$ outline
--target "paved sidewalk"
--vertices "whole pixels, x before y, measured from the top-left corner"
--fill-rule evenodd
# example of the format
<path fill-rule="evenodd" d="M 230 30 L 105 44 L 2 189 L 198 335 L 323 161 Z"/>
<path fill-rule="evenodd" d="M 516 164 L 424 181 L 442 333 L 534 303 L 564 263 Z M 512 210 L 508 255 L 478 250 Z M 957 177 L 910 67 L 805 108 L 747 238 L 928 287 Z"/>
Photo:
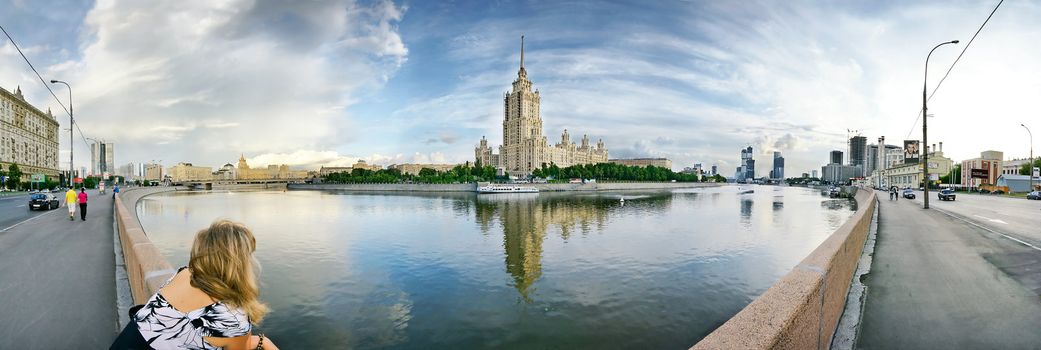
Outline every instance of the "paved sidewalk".
<path fill-rule="evenodd" d="M 98 195 L 96 191 L 88 191 L 89 198 L 87 221 L 80 221 L 78 212 L 75 221 L 69 221 L 65 207 L 49 211 L 27 222 L 0 233 L 0 349 L 63 349 L 67 348 L 106 349 L 117 334 L 116 299 L 114 268 L 112 200 L 110 194 Z"/>
<path fill-rule="evenodd" d="M 1019 281 L 1025 279 L 1023 269 L 1040 269 L 1041 251 L 1032 249 L 935 210 L 923 210 L 919 202 L 903 200 L 894 202 L 882 195 L 881 200 L 878 238 L 871 273 L 866 277 L 867 295 L 858 347 L 865 349 L 1041 349 L 1041 296 Z M 1019 266 L 1014 278 L 1002 271 Z"/>

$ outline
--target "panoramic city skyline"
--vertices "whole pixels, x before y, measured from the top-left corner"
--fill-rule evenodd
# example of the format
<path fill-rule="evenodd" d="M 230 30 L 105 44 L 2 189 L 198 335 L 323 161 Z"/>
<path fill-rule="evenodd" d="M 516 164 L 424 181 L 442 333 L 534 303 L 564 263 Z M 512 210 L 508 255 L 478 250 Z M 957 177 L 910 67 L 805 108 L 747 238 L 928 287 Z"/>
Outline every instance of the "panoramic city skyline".
<path fill-rule="evenodd" d="M 993 4 L 862 4 L 766 3 L 718 4 L 691 3 L 645 4 L 620 2 L 451 4 L 378 1 L 287 4 L 268 2 L 162 4 L 34 2 L 11 1 L 0 20 L 45 77 L 72 83 L 77 120 L 86 136 L 118 144 L 117 165 L 162 159 L 167 166 L 183 161 L 217 167 L 245 153 L 251 164 L 287 164 L 294 166 L 349 165 L 359 158 L 374 163 L 457 163 L 473 160 L 473 148 L 481 137 L 501 141 L 502 96 L 517 73 L 520 35 L 527 36 L 526 65 L 535 88 L 547 94 L 541 105 L 547 133 L 578 129 L 610 144 L 611 158 L 666 157 L 679 169 L 698 163 L 717 166 L 727 176 L 739 165 L 739 150 L 752 145 L 757 160 L 766 163 L 773 151 L 782 151 L 790 175 L 821 167 L 831 150 L 845 150 L 846 129 L 857 129 L 871 141 L 883 135 L 892 143 L 921 138 L 921 126 L 911 124 L 920 105 L 921 78 L 926 50 L 937 42 L 959 39 L 961 44 L 938 49 L 931 61 L 930 88 L 936 84 L 987 15 Z M 1041 87 L 1032 77 L 1041 71 L 1041 54 L 1018 47 L 1041 39 L 1041 28 L 1030 15 L 1041 10 L 1038 3 L 1009 3 L 977 38 L 930 104 L 930 142 L 946 141 L 946 155 L 959 161 L 993 148 L 1011 158 L 1027 157 L 1029 140 L 1018 124 L 1031 121 L 1029 103 Z M 63 131 L 69 120 L 4 37 L 0 49 L 0 86 L 10 91 L 20 86 L 31 105 L 54 111 Z M 89 148 L 76 137 L 77 168 L 89 163 Z M 68 131 L 59 136 L 61 168 L 67 167 Z M 769 167 L 760 167 L 756 176 L 765 176 Z M 67 92 L 55 90 L 64 103 Z"/>

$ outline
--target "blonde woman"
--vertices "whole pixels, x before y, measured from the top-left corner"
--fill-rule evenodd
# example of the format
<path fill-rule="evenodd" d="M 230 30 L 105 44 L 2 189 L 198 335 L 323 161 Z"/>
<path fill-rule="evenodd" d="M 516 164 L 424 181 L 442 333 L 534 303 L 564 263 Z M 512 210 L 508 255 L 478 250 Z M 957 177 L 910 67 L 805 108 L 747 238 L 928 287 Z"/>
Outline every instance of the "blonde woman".
<path fill-rule="evenodd" d="M 244 225 L 226 220 L 219 220 L 197 233 L 192 247 L 188 266 L 182 267 L 139 309 L 131 311 L 132 320 L 115 341 L 112 349 L 227 349 L 232 350 L 255 349 L 278 350 L 273 342 L 262 335 L 253 333 L 252 325 L 260 322 L 268 310 L 258 299 L 259 293 L 255 270 L 258 266 L 253 256 L 256 246 L 256 241 L 250 230 Z"/>

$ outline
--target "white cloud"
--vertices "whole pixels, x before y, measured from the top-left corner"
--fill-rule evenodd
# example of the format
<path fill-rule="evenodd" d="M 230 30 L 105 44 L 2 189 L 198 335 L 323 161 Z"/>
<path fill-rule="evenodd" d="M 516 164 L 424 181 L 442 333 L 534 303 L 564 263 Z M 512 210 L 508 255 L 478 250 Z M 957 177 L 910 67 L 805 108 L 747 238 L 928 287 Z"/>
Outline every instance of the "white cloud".
<path fill-rule="evenodd" d="M 351 1 L 310 1 L 306 3 L 238 0 L 220 1 L 146 2 L 113 0 L 97 2 L 84 21 L 81 58 L 47 67 L 45 75 L 69 81 L 75 92 L 77 118 L 87 136 L 117 143 L 117 162 L 156 158 L 182 159 L 199 163 L 221 164 L 236 159 L 239 153 L 289 153 L 331 149 L 353 140 L 353 121 L 345 110 L 367 89 L 378 88 L 406 61 L 408 52 L 395 26 L 406 10 L 387 0 L 363 3 Z"/>
<path fill-rule="evenodd" d="M 368 156 L 358 156 L 341 154 L 335 151 L 298 150 L 290 153 L 266 153 L 247 158 L 247 162 L 253 167 L 265 167 L 269 165 L 288 165 L 296 169 L 317 169 L 323 166 L 332 167 L 349 167 L 361 160 L 365 161 L 369 164 L 384 166 L 407 163 L 430 164 L 462 163 L 467 160 L 454 160 L 450 159 L 440 152 L 422 153 L 417 152 L 410 155 L 401 154 L 385 155 L 376 153 Z"/>

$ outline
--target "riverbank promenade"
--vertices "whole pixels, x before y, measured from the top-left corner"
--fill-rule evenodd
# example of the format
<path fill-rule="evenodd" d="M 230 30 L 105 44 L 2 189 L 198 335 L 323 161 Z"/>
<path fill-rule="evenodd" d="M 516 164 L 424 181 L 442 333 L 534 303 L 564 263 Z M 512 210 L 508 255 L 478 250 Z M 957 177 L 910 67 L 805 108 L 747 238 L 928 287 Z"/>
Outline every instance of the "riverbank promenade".
<path fill-rule="evenodd" d="M 866 349 L 1041 349 L 1041 261 L 1041 251 L 1001 235 L 1000 228 L 1028 243 L 1035 232 L 1016 233 L 1016 219 L 1039 223 L 1037 206 L 1030 207 L 1034 216 L 1019 217 L 1020 207 L 1036 204 L 1023 200 L 982 198 L 978 200 L 996 200 L 990 207 L 1009 205 L 1009 210 L 995 209 L 1011 214 L 1000 221 L 996 212 L 966 217 L 955 212 L 973 207 L 975 199 L 959 197 L 955 202 L 935 203 L 929 211 L 922 208 L 921 199 L 890 201 L 885 193 L 880 192 L 879 227 L 872 270 L 864 281 L 867 286 L 867 297 L 857 348 Z M 1001 222 L 992 227 L 975 221 Z"/>
<path fill-rule="evenodd" d="M 100 195 L 95 191 L 88 191 L 89 199 L 87 221 L 81 221 L 77 212 L 75 221 L 69 221 L 66 207 L 36 213 L 27 221 L 12 222 L 0 228 L 0 271 L 0 349 L 104 349 L 110 345 L 118 330 L 116 305 L 115 258 L 113 247 L 113 221 L 111 193 Z M 2 203 L 4 211 L 17 210 L 28 212 L 22 200 Z"/>

